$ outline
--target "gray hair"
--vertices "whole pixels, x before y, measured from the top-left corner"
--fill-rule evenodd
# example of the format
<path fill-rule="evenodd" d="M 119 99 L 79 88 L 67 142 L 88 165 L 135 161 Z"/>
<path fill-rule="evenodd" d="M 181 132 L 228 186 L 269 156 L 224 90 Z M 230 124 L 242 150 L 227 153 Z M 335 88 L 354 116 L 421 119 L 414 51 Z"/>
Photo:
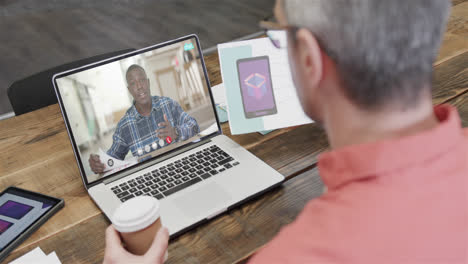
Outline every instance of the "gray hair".
<path fill-rule="evenodd" d="M 436 57 L 449 13 L 451 4 L 449 0 L 285 0 L 285 13 L 289 24 L 300 27 L 305 27 L 313 33 L 322 48 L 336 63 L 347 96 L 358 105 L 366 109 L 375 109 L 385 105 L 397 103 L 405 108 L 418 101 L 423 92 L 431 90 L 432 64 Z"/>

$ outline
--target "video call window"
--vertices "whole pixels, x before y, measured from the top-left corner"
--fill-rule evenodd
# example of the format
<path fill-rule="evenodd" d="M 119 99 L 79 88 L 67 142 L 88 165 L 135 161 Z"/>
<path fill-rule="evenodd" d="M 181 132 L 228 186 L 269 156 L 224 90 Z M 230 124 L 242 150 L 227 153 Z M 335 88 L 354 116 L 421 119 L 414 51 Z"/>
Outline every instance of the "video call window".
<path fill-rule="evenodd" d="M 7 230 L 8 230 L 9 227 L 13 225 L 14 224 L 7 221 L 0 219 L 0 235 L 2 234 Z"/>
<path fill-rule="evenodd" d="M 116 172 L 157 156 L 191 142 L 196 142 L 203 136 L 204 132 L 217 125 L 215 115 L 203 69 L 202 63 L 195 38 L 191 38 L 186 40 L 66 76 L 57 79 L 57 84 L 66 112 L 88 183 L 110 175 Z"/>
<path fill-rule="evenodd" d="M 33 207 L 31 206 L 20 203 L 13 201 L 9 200 L 0 206 L 0 215 L 1 215 L 13 218 L 18 220 L 20 219 L 33 209 Z"/>

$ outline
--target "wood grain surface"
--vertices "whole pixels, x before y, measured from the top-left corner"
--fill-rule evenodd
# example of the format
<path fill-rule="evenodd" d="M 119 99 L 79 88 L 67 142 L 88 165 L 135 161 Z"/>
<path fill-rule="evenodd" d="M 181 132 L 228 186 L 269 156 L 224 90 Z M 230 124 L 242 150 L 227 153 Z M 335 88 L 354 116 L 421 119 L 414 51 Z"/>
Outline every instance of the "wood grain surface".
<path fill-rule="evenodd" d="M 450 17 L 447 23 L 447 28 L 445 33 L 443 39 L 442 45 L 437 59 L 436 64 L 444 62 L 444 61 L 453 57 L 468 50 L 468 3 L 466 0 L 462 0 L 458 1 L 453 1 L 453 6 L 451 12 Z"/>
<path fill-rule="evenodd" d="M 463 127 L 468 127 L 468 93 L 465 93 L 457 97 L 450 101 L 450 104 L 456 106 L 460 114 L 461 122 Z"/>
<path fill-rule="evenodd" d="M 54 105 L 46 108 L 0 122 L 0 190 L 12 185 L 64 198 L 67 205 L 62 210 L 24 242 L 8 257 L 7 262 L 39 246 L 47 253 L 55 250 L 63 263 L 101 263 L 104 250 L 104 231 L 109 222 L 90 199 L 83 186 L 71 147 L 58 106 Z M 264 245 L 285 225 L 293 221 L 306 203 L 321 194 L 322 186 L 316 167 L 317 156 L 328 148 L 327 138 L 323 130 L 315 124 L 277 130 L 265 136 L 255 133 L 234 136 L 230 135 L 228 124 L 222 124 L 223 132 L 288 178 L 283 185 L 241 206 L 206 223 L 171 241 L 169 249 L 169 263 L 229 263 L 242 262 Z M 467 38 L 466 10 L 468 2 L 454 1 L 454 6 L 439 56 L 434 65 L 433 98 L 434 104 L 447 103 L 455 105 L 459 110 L 463 125 L 468 126 L 468 52 L 462 44 Z M 212 86 L 221 82 L 217 54 L 213 54 L 205 58 Z"/>
<path fill-rule="evenodd" d="M 433 88 L 433 100 L 435 104 L 445 103 L 458 96 L 467 92 L 468 90 L 468 51 L 457 56 L 445 61 L 444 63 L 438 65 L 434 67 Z"/>

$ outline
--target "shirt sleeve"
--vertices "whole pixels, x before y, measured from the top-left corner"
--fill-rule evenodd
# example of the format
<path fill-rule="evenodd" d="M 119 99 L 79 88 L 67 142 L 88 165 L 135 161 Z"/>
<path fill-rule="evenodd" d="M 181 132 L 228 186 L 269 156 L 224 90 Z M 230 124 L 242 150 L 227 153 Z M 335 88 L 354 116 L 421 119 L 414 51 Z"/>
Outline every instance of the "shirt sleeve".
<path fill-rule="evenodd" d="M 129 146 L 125 142 L 122 137 L 122 124 L 120 121 L 119 123 L 116 130 L 113 135 L 113 142 L 111 147 L 107 152 L 107 154 L 114 158 L 121 160 L 125 160 L 124 159 L 129 150 Z"/>
<path fill-rule="evenodd" d="M 172 115 L 175 120 L 176 127 L 179 131 L 179 136 L 178 141 L 185 140 L 189 138 L 194 136 L 199 133 L 199 127 L 197 121 L 192 117 L 185 112 L 183 110 L 180 105 L 176 102 L 172 100 L 172 108 L 171 106 Z"/>

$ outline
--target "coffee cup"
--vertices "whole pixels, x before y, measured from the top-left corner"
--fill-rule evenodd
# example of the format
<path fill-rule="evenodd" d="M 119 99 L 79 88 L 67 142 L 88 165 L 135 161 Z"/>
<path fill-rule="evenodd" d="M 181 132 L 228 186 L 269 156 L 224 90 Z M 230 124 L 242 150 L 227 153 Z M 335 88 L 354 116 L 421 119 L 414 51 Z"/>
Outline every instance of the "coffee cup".
<path fill-rule="evenodd" d="M 119 232 L 127 250 L 131 253 L 137 255 L 144 255 L 150 247 L 157 233 L 162 226 L 160 216 L 160 208 L 159 201 L 155 198 L 148 196 L 141 196 L 130 199 L 119 206 L 113 216 L 113 224 L 115 229 Z"/>

